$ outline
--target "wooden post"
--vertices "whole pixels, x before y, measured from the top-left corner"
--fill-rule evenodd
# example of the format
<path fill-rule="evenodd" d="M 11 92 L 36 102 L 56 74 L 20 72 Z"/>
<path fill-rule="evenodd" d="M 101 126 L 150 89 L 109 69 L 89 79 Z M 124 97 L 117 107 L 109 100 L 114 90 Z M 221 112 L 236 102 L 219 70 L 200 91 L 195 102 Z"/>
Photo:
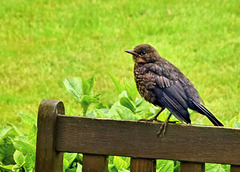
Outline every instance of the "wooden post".
<path fill-rule="evenodd" d="M 240 166 L 236 165 L 231 165 L 230 172 L 240 172 Z"/>
<path fill-rule="evenodd" d="M 82 170 L 84 172 L 108 172 L 108 156 L 102 155 L 95 155 L 89 154 L 85 154 L 83 155 Z"/>
<path fill-rule="evenodd" d="M 36 163 L 35 170 L 37 172 L 51 171 L 52 172 L 62 172 L 63 170 L 63 153 L 58 152 L 56 151 L 56 147 L 57 115 L 60 114 L 65 114 L 64 110 L 64 106 L 62 102 L 61 101 L 51 100 L 43 100 L 40 105 L 39 108 L 38 114 L 37 129 L 38 127 L 37 134 L 36 159 Z"/>
<path fill-rule="evenodd" d="M 149 159 L 135 158 L 131 158 L 130 171 L 133 172 L 155 172 L 156 170 L 156 160 L 154 159 Z"/>
<path fill-rule="evenodd" d="M 191 162 L 187 162 L 181 161 L 180 170 L 180 172 L 204 172 L 205 170 L 205 164 L 203 163 Z"/>

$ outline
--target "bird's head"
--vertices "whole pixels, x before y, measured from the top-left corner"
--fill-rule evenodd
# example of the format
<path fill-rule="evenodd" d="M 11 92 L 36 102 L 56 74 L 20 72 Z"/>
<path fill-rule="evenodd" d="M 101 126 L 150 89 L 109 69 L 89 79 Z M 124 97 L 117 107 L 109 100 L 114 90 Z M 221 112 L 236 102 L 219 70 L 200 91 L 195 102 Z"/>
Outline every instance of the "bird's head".
<path fill-rule="evenodd" d="M 159 58 L 160 57 L 158 53 L 155 48 L 154 49 L 151 45 L 147 44 L 142 44 L 137 46 L 132 50 L 126 50 L 125 52 L 129 53 L 133 55 L 133 60 L 136 62 L 134 63 L 141 64 L 152 63 L 156 62 Z"/>

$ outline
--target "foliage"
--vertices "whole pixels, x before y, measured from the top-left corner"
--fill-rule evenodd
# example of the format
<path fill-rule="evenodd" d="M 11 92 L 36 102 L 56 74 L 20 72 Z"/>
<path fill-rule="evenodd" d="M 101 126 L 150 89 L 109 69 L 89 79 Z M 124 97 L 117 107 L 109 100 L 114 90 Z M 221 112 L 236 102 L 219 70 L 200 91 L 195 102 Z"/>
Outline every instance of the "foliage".
<path fill-rule="evenodd" d="M 34 172 L 35 165 L 36 137 L 37 128 L 36 125 L 36 120 L 29 116 L 22 113 L 20 115 L 25 124 L 23 129 L 21 131 L 14 125 L 10 124 L 2 125 L 0 129 L 0 171 L 5 172 L 11 171 L 22 172 Z M 71 172 L 75 171 L 80 172 L 82 167 L 80 163 L 82 160 L 82 155 L 75 153 L 64 153 L 63 169 L 67 172 Z"/>
<path fill-rule="evenodd" d="M 89 88 L 87 93 L 93 93 L 93 86 L 89 87 L 85 86 L 83 82 L 82 83 L 83 78 L 77 78 L 77 77 L 69 79 L 69 78 L 64 81 L 64 84 L 66 88 L 77 101 L 81 106 L 84 109 L 82 114 L 91 117 L 105 118 L 120 119 L 135 120 L 145 118 L 152 116 L 157 113 L 159 109 L 147 102 L 142 98 L 137 98 L 138 93 L 135 85 L 125 85 L 118 81 L 116 77 L 109 72 L 109 75 L 113 81 L 116 87 L 119 94 L 117 101 L 110 105 L 108 108 L 101 103 L 99 99 L 100 95 L 97 96 L 98 100 L 94 94 L 87 94 L 88 101 L 85 102 L 83 106 L 82 100 L 85 95 L 83 93 L 85 88 Z M 92 104 L 97 104 L 90 110 L 84 107 L 88 107 Z M 89 79 L 93 84 L 93 76 Z M 85 84 L 89 84 L 86 81 Z"/>
<path fill-rule="evenodd" d="M 0 121 L 7 121 L 17 125 L 19 119 L 18 112 L 24 109 L 25 114 L 37 114 L 37 104 L 43 99 L 60 99 L 71 106 L 73 115 L 78 113 L 78 105 L 74 103 L 74 99 L 68 99 L 68 95 L 63 90 L 62 80 L 67 76 L 80 76 L 87 78 L 94 74 L 96 79 L 95 90 L 102 95 L 102 100 L 107 101 L 109 96 L 114 98 L 115 94 L 112 90 L 113 84 L 106 74 L 106 70 L 110 71 L 126 83 L 133 83 L 133 64 L 131 56 L 123 51 L 132 48 L 141 43 L 148 43 L 152 45 L 159 51 L 160 55 L 175 64 L 194 83 L 208 108 L 220 119 L 224 121 L 229 121 L 239 113 L 240 95 L 239 79 L 240 73 L 240 37 L 239 31 L 240 25 L 239 0 L 231 0 L 223 1 L 219 0 L 210 1 L 206 0 L 153 0 L 147 1 L 129 0 L 118 0 L 114 1 L 104 0 L 77 1 L 73 0 L 64 1 L 60 0 L 49 1 L 43 0 L 1 0 L 0 11 L 0 110 Z M 198 121 L 202 119 L 205 124 L 209 121 L 200 115 L 193 115 L 193 121 Z M 66 109 L 69 115 L 71 110 Z"/>
<path fill-rule="evenodd" d="M 109 97 L 113 97 L 112 84 L 106 77 L 106 68 L 111 71 L 127 83 L 132 83 L 132 59 L 122 51 L 141 43 L 149 43 L 158 49 L 161 55 L 171 61 L 185 73 L 195 84 L 209 109 L 228 126 L 239 127 L 240 115 L 238 105 L 240 101 L 239 97 L 240 93 L 239 80 L 240 73 L 239 66 L 240 53 L 239 42 L 239 1 L 231 0 L 223 2 L 219 0 L 210 2 L 206 0 L 198 1 L 193 0 L 185 1 L 125 1 L 95 1 L 60 1 L 24 0 L 16 1 L 2 0 L 0 8 L 0 17 L 1 21 L 0 34 L 0 66 L 2 70 L 0 70 L 0 121 L 9 121 L 17 125 L 1 125 L 0 130 L 0 171 L 7 171 L 31 168 L 26 162 L 30 156 L 21 144 L 25 143 L 36 146 L 33 138 L 29 138 L 29 134 L 36 132 L 35 126 L 29 125 L 32 117 L 15 115 L 24 107 L 25 114 L 36 113 L 36 106 L 42 98 L 61 98 L 64 102 L 69 101 L 72 107 L 66 111 L 74 114 L 78 112 L 78 104 L 68 99 L 68 95 L 63 91 L 62 81 L 64 76 L 78 75 L 91 76 L 95 72 L 95 77 L 100 81 L 96 85 L 96 90 L 102 93 L 104 102 Z M 132 119 L 147 118 L 156 112 L 155 108 L 141 99 L 135 99 L 135 94 L 130 96 L 126 86 L 115 80 L 118 92 L 121 95 L 117 102 L 111 103 L 104 108 L 98 106 L 103 106 L 99 102 L 99 96 L 90 96 L 84 91 L 85 98 L 79 99 L 84 115 L 105 118 L 120 118 Z M 71 164 L 70 160 L 66 161 L 70 168 L 81 169 L 81 157 L 77 156 L 78 161 Z M 24 121 L 27 120 L 24 134 L 18 123 L 20 118 Z M 194 121 L 200 121 L 202 116 L 193 115 Z M 126 117 L 121 114 L 128 113 Z M 161 120 L 165 118 L 163 113 Z"/>
<path fill-rule="evenodd" d="M 98 107 L 99 107 L 103 108 L 104 106 L 99 102 L 98 97 L 100 95 L 93 95 L 93 90 L 92 90 L 94 83 L 94 76 L 93 76 L 87 80 L 80 78 L 74 77 L 76 78 L 66 78 L 64 82 L 64 84 L 66 88 L 80 104 L 82 107 L 84 116 L 85 116 L 89 106 L 94 103 Z"/>
<path fill-rule="evenodd" d="M 23 171 L 32 172 L 34 171 L 35 162 L 35 158 L 36 134 L 37 129 L 36 125 L 36 121 L 29 116 L 20 113 L 20 115 L 25 124 L 27 129 L 23 131 L 20 131 L 16 126 L 12 125 L 7 125 L 6 128 L 3 124 L 2 127 L 4 127 L 0 132 L 0 167 L 1 171 L 15 171 L 19 172 Z"/>
<path fill-rule="evenodd" d="M 141 98 L 137 98 L 137 90 L 134 85 L 128 86 L 130 85 L 123 84 L 112 74 L 109 71 L 109 75 L 114 83 L 116 87 L 117 91 L 119 95 L 118 100 L 114 103 L 108 108 L 105 107 L 103 108 L 95 106 L 93 109 L 86 112 L 87 116 L 91 117 L 104 118 L 121 119 L 134 120 L 151 117 L 157 113 L 158 109 Z M 130 163 L 130 158 L 126 157 L 122 157 L 110 156 L 109 159 L 109 171 L 113 172 L 122 171 L 126 172 L 129 171 Z M 157 171 L 162 172 L 170 172 L 174 171 L 175 172 L 179 171 L 180 163 L 176 161 L 164 160 L 157 160 Z M 206 164 L 206 171 L 211 172 L 215 171 L 218 172 L 222 171 L 226 172 L 230 171 L 229 165 L 213 164 Z M 81 84 L 77 84 L 72 86 L 77 89 L 74 90 L 81 90 Z M 161 120 L 165 120 L 167 116 L 164 111 L 162 116 L 160 116 Z M 239 123 L 234 118 L 234 127 L 239 127 Z M 74 91 L 69 91 L 74 98 L 75 96 Z M 81 78 L 74 78 L 80 81 L 74 83 L 81 83 Z M 68 90 L 68 85 L 64 84 Z"/>
<path fill-rule="evenodd" d="M 123 84 L 113 75 L 110 72 L 109 75 L 113 81 L 119 94 L 118 99 L 110 106 L 106 106 L 101 103 L 99 94 L 95 95 L 93 93 L 94 78 L 93 76 L 87 80 L 80 78 L 68 78 L 63 82 L 66 88 L 80 105 L 83 110 L 82 116 L 87 116 L 91 117 L 104 118 L 121 119 L 134 120 L 151 117 L 158 112 L 158 109 L 141 98 L 137 98 L 137 91 L 135 86 Z M 9 124 L 2 125 L 0 129 L 0 170 L 4 172 L 12 171 L 21 172 L 33 172 L 35 164 L 36 135 L 37 129 L 36 124 L 36 120 L 30 116 L 20 113 L 20 117 L 24 123 L 24 129 L 20 130 L 15 125 Z M 82 171 L 82 154 L 74 153 L 64 153 L 63 169 L 65 172 Z M 112 172 L 129 172 L 130 164 L 130 158 L 128 157 L 110 156 L 108 170 Z M 178 172 L 180 163 L 178 161 L 162 160 L 157 160 L 157 172 Z M 216 172 L 221 171 L 226 172 L 230 171 L 229 165 L 207 164 L 206 167 L 206 172 Z M 232 124 L 235 127 L 240 127 L 239 122 L 240 115 L 232 120 Z M 164 111 L 160 118 L 163 120 L 168 116 Z"/>

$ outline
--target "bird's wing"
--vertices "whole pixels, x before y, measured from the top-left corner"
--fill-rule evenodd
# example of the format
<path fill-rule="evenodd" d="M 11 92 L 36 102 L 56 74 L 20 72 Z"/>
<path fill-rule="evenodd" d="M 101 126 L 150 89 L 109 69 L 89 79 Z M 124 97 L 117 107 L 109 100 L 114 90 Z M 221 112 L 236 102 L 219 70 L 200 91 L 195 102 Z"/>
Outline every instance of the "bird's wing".
<path fill-rule="evenodd" d="M 185 92 L 185 96 L 186 95 L 188 99 L 191 99 L 198 103 L 202 102 L 204 105 L 204 103 L 200 96 L 198 92 L 195 88 L 192 82 L 186 77 L 185 77 L 183 73 L 171 63 L 164 59 L 163 60 L 161 63 L 157 63 L 151 66 L 150 69 L 152 72 L 159 76 L 163 76 L 164 77 L 171 83 L 175 83 L 172 81 L 179 81 L 180 83 L 180 84 Z"/>
<path fill-rule="evenodd" d="M 185 121 L 187 123 L 191 123 L 191 121 L 189 117 L 190 116 L 188 110 L 187 111 L 188 106 L 187 101 L 187 96 L 182 85 L 182 84 L 177 75 L 177 72 L 172 71 L 164 72 L 168 74 L 166 75 L 164 74 L 162 68 L 159 66 L 155 66 L 153 70 L 150 69 L 150 73 L 151 72 L 156 84 L 154 88 L 153 87 L 153 91 L 156 96 L 156 104 L 158 104 L 165 107 L 181 121 Z"/>

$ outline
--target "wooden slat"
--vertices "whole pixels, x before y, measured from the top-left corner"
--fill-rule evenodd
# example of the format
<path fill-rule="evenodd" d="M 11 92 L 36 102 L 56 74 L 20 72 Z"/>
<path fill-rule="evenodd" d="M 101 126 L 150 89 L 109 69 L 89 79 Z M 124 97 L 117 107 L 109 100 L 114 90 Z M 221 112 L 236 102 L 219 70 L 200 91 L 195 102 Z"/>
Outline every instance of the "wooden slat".
<path fill-rule="evenodd" d="M 84 154 L 83 156 L 82 171 L 85 172 L 107 172 L 108 170 L 108 156 L 102 155 L 98 155 Z"/>
<path fill-rule="evenodd" d="M 236 129 L 210 126 L 198 126 L 178 124 L 169 124 L 166 133 L 164 137 L 157 137 L 156 133 L 158 130 L 161 124 L 156 124 L 143 122 L 131 121 L 100 119 L 78 117 L 59 115 L 58 120 L 58 126 L 57 150 L 65 152 L 75 152 L 95 154 L 113 155 L 155 159 L 167 159 L 184 161 L 199 162 L 222 163 L 237 165 L 240 165 L 240 129 Z"/>
<path fill-rule="evenodd" d="M 230 171 L 233 172 L 240 172 L 240 166 L 235 165 L 231 165 Z"/>
<path fill-rule="evenodd" d="M 205 164 L 203 163 L 190 162 L 186 162 L 182 161 L 180 167 L 180 172 L 204 172 L 205 170 Z"/>
<path fill-rule="evenodd" d="M 58 152 L 55 150 L 56 144 L 56 133 L 57 122 L 56 118 L 58 113 L 64 114 L 64 107 L 62 102 L 61 101 L 51 100 L 43 100 L 40 105 L 39 108 L 38 114 L 37 129 L 38 127 L 37 134 L 36 159 L 36 166 L 35 168 L 36 172 L 42 172 L 46 171 L 57 172 L 62 172 L 63 166 L 63 153 Z"/>
<path fill-rule="evenodd" d="M 130 167 L 130 171 L 133 172 L 155 172 L 156 170 L 156 160 L 152 159 L 148 159 L 136 158 L 131 158 Z"/>

